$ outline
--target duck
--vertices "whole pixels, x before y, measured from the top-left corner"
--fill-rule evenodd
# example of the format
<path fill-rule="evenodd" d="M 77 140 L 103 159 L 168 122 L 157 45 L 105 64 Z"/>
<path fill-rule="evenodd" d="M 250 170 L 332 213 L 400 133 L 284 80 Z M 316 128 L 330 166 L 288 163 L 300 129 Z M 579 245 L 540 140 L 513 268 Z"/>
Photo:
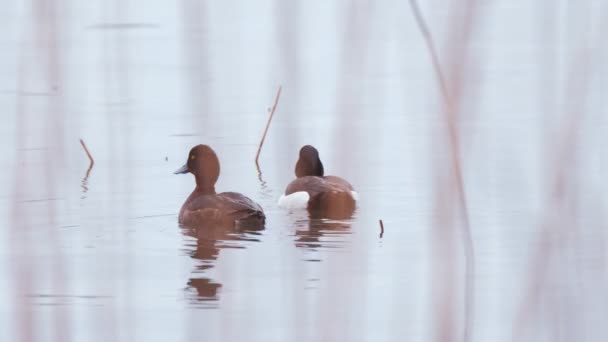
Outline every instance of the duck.
<path fill-rule="evenodd" d="M 173 173 L 178 174 L 184 174 L 189 173 L 193 174 L 196 182 L 196 187 L 183 204 L 179 213 L 178 220 L 180 225 L 189 227 L 208 226 L 234 227 L 238 228 L 245 227 L 255 229 L 263 228 L 265 221 L 265 215 L 261 206 L 242 194 L 235 192 L 228 192 L 216 193 L 215 186 L 220 174 L 220 162 L 215 152 L 210 146 L 201 144 L 193 147 L 189 152 L 187 162 L 180 168 Z"/>
<path fill-rule="evenodd" d="M 295 170 L 296 179 L 290 182 L 287 186 L 284 193 L 279 199 L 278 206 L 289 209 L 306 208 L 311 216 L 317 218 L 348 218 L 352 216 L 356 207 L 356 203 L 359 197 L 357 193 L 349 182 L 342 178 L 336 176 L 324 175 L 324 169 L 323 164 L 320 159 L 318 150 L 314 146 L 306 145 L 299 150 L 299 158 L 296 163 Z"/>

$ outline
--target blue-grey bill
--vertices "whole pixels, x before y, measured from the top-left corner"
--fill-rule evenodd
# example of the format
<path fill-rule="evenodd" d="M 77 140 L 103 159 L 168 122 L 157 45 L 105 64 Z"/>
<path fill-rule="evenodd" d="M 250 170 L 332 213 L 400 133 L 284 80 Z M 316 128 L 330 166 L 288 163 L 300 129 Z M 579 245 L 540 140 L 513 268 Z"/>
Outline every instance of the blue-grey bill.
<path fill-rule="evenodd" d="M 183 166 L 174 172 L 174 174 L 184 174 L 189 172 L 188 166 L 189 165 L 185 164 Z"/>

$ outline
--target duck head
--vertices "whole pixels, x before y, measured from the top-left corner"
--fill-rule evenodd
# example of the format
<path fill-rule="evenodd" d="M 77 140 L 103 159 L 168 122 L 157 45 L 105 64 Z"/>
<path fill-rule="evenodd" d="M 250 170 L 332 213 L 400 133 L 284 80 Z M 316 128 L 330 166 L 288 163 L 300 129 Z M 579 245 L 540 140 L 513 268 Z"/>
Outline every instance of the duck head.
<path fill-rule="evenodd" d="M 178 174 L 192 173 L 195 177 L 197 186 L 197 190 L 206 193 L 215 193 L 214 187 L 220 172 L 220 167 L 218 157 L 211 147 L 207 145 L 197 145 L 192 148 L 189 153 L 187 163 L 173 173 Z"/>
<path fill-rule="evenodd" d="M 319 154 L 316 148 L 310 145 L 304 145 L 300 150 L 299 154 L 299 158 L 296 164 L 295 171 L 296 177 L 315 176 L 322 177 L 324 174 L 324 170 L 323 165 L 319 157 Z"/>

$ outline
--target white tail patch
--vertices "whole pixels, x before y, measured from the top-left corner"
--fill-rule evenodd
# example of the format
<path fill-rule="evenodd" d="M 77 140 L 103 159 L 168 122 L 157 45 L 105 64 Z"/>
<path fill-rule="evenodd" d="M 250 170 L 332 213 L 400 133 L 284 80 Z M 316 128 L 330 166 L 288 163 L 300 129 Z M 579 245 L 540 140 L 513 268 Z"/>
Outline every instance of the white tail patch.
<path fill-rule="evenodd" d="M 353 191 L 351 191 L 351 195 L 355 201 L 358 201 L 359 199 L 359 194 L 357 192 Z"/>
<path fill-rule="evenodd" d="M 289 195 L 283 195 L 279 198 L 278 205 L 283 208 L 290 209 L 307 208 L 308 202 L 311 196 L 305 191 L 298 191 L 300 192 L 295 192 Z"/>

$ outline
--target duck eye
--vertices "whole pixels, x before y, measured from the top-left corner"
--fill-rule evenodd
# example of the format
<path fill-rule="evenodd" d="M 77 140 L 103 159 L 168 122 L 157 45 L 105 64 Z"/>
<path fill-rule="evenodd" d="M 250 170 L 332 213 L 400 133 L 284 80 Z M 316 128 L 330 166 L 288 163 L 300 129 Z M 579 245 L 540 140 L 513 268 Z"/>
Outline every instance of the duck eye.
<path fill-rule="evenodd" d="M 192 160 L 194 160 L 196 158 L 195 155 L 191 155 L 190 158 Z"/>

